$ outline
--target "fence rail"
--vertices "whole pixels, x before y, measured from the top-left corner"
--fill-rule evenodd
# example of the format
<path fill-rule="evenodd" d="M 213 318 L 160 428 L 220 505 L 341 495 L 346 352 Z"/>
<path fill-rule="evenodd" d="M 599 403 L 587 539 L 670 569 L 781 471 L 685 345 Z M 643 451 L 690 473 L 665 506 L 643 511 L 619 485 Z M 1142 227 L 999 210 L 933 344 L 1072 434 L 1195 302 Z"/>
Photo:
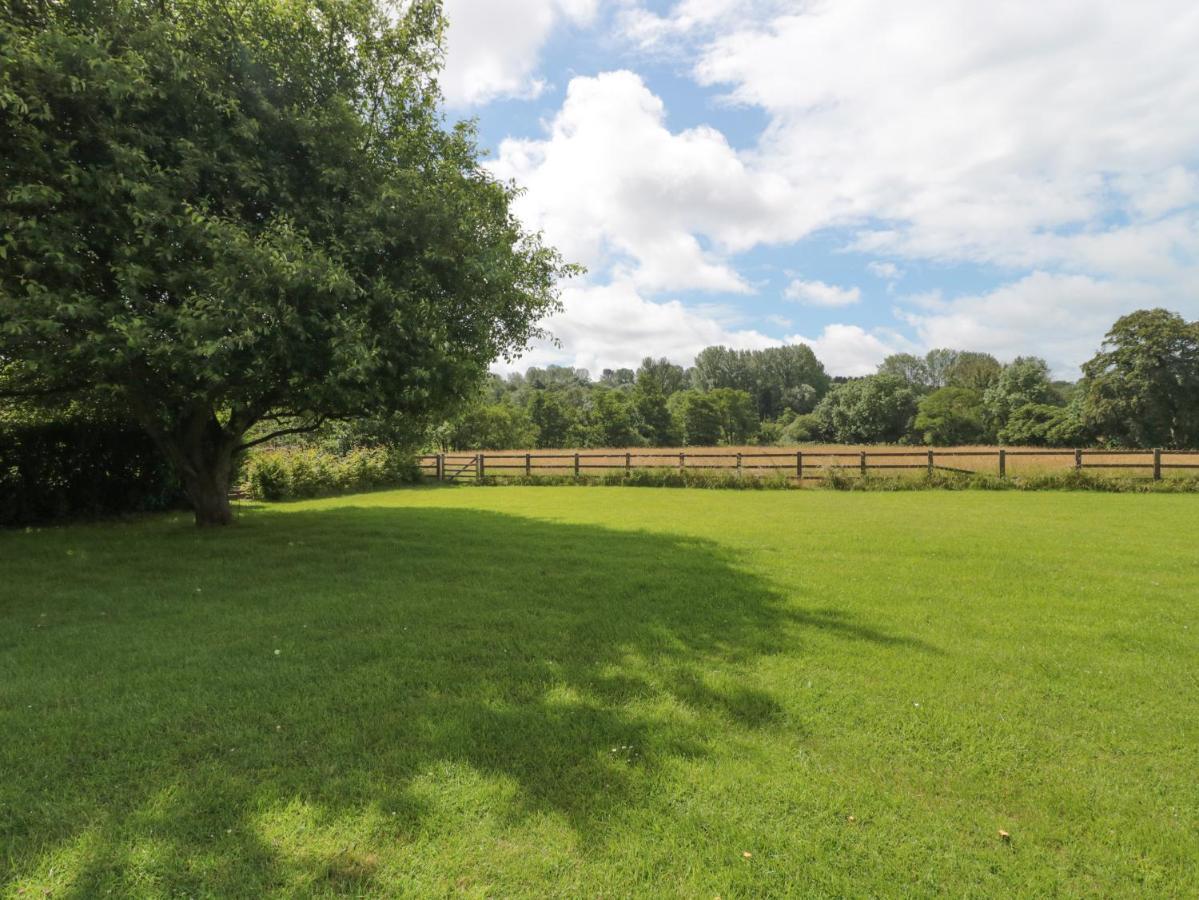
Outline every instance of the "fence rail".
<path fill-rule="evenodd" d="M 780 473 L 795 481 L 816 480 L 831 469 L 867 475 L 871 471 L 927 470 L 971 474 L 987 472 L 1007 476 L 1009 459 L 1033 457 L 1069 458 L 1067 465 L 1050 468 L 1144 470 L 1159 481 L 1166 470 L 1199 470 L 1199 461 L 1172 462 L 1168 460 L 1181 457 L 1199 460 L 1199 451 L 1067 449 L 998 450 L 754 451 L 611 451 L 523 453 L 495 452 L 425 454 L 418 459 L 421 472 L 440 481 L 455 482 L 481 479 L 485 477 L 518 477 L 549 473 L 578 477 L 591 470 L 628 473 L 636 469 L 706 470 L 722 469 L 748 477 Z M 954 465 L 960 458 L 981 462 L 980 468 L 965 468 L 966 463 Z M 1110 461 L 1114 456 L 1123 459 L 1135 456 L 1144 458 L 1141 462 Z M 919 462 L 897 462 L 918 458 Z"/>

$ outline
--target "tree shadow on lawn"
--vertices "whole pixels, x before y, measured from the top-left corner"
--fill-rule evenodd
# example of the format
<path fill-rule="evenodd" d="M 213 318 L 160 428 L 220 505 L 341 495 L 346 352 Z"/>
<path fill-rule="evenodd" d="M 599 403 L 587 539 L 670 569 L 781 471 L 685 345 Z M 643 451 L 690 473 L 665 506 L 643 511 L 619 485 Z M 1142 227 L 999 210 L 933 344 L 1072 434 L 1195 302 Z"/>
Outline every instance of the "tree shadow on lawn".
<path fill-rule="evenodd" d="M 850 640 L 920 645 L 849 620 L 834 611 L 804 612 L 711 541 L 554 523 L 479 511 L 340 507 L 321 511 L 254 513 L 226 532 L 199 533 L 182 526 L 79 529 L 69 537 L 98 563 L 64 582 L 46 619 L 47 602 L 26 591 L 5 616 L 21 630 L 0 652 L 16 683 L 0 695 L 0 709 L 15 727 L 0 757 L 9 786 L 0 788 L 0 843 L 7 845 L 8 884 L 41 884 L 53 865 L 68 893 L 86 897 L 110 888 L 168 894 L 252 895 L 270 891 L 370 892 L 381 860 L 432 827 L 452 834 L 455 814 L 473 822 L 490 815 L 500 831 L 547 815 L 568 823 L 581 850 L 603 841 L 606 824 L 625 807 L 651 801 L 655 772 L 672 759 L 704 756 L 711 745 L 763 728 L 803 730 L 769 691 L 752 686 L 749 669 L 759 657 L 801 647 L 805 630 L 820 629 Z"/>

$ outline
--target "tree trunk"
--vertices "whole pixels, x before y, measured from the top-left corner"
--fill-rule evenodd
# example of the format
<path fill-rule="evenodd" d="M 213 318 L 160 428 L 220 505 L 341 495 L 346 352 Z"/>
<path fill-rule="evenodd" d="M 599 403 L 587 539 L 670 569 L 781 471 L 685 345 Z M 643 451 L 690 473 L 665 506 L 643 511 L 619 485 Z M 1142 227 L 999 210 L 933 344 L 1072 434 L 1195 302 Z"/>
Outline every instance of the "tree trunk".
<path fill-rule="evenodd" d="M 233 520 L 232 512 L 229 500 L 230 476 L 230 466 L 224 466 L 210 472 L 199 472 L 184 478 L 185 490 L 193 506 L 196 526 L 201 527 L 230 525 Z"/>
<path fill-rule="evenodd" d="M 241 435 L 227 432 L 210 410 L 199 408 L 181 417 L 174 428 L 169 430 L 153 428 L 149 429 L 171 461 L 194 510 L 196 526 L 201 527 L 230 525 L 233 518 L 228 496 L 234 469 L 234 461 Z"/>

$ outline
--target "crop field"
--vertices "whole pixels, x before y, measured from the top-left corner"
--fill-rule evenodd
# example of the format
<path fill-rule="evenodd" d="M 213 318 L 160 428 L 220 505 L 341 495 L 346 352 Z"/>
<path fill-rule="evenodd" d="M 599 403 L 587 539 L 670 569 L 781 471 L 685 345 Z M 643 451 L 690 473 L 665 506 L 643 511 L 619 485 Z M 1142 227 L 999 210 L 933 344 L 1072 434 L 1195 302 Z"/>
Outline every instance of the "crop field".
<path fill-rule="evenodd" d="M 838 468 L 850 473 L 859 472 L 864 452 L 869 474 L 899 476 L 928 470 L 930 451 L 933 465 L 940 470 L 999 474 L 1002 449 L 1004 474 L 1013 476 L 1063 472 L 1076 467 L 1075 450 L 1026 447 L 968 446 L 942 447 L 813 444 L 788 447 L 736 446 L 711 447 L 530 449 L 482 451 L 484 472 L 493 475 L 572 475 L 577 463 L 579 474 L 601 474 L 626 468 L 676 468 L 741 471 L 749 475 L 784 474 L 792 478 L 801 470 L 805 479 L 816 479 L 829 468 Z M 1153 450 L 1110 452 L 1084 450 L 1081 466 L 1094 472 L 1125 477 L 1152 478 L 1154 469 Z M 1199 475 L 1199 452 L 1166 452 L 1161 457 L 1161 476 Z M 458 451 L 443 455 L 447 472 L 475 473 L 478 451 Z M 422 468 L 428 475 L 436 472 L 436 455 L 422 456 Z"/>
<path fill-rule="evenodd" d="M 953 492 L 875 493 L 670 491 L 536 487 L 489 491 L 433 486 L 284 505 L 243 506 L 234 528 L 198 533 L 184 515 L 0 534 L 0 897 L 526 896 L 1004 896 L 1191 897 L 1199 895 L 1199 506 L 1190 495 Z"/>

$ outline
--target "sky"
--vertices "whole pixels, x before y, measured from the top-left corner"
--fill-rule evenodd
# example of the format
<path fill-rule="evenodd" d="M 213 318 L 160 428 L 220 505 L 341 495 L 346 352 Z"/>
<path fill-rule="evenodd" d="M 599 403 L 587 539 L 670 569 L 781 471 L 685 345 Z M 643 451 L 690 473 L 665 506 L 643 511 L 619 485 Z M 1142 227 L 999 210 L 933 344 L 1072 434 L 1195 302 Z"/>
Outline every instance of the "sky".
<path fill-rule="evenodd" d="M 903 0 L 444 0 L 449 26 L 442 84 L 449 119 L 476 118 L 489 171 L 524 188 L 515 213 L 588 273 L 561 286 L 564 310 L 544 323 L 557 342 L 541 341 L 507 370 L 554 363 L 591 369 L 635 367 L 647 354 L 689 364 L 698 350 L 715 343 L 744 349 L 807 342 L 834 375 L 868 375 L 887 354 L 948 347 L 989 352 L 1006 361 L 1018 355 L 1042 355 L 1060 378 L 1075 378 L 1117 316 L 1159 305 L 1199 320 L 1199 5 L 1192 0 Z"/>

